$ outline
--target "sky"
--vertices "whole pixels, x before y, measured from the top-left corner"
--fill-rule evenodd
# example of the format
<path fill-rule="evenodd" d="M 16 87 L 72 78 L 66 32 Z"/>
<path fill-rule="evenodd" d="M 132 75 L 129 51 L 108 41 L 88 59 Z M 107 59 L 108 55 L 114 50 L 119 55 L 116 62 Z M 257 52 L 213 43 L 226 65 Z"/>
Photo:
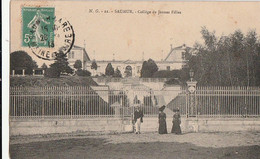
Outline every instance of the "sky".
<path fill-rule="evenodd" d="M 205 26 L 211 31 L 215 30 L 218 36 L 227 35 L 238 29 L 245 33 L 254 28 L 260 36 L 260 2 L 142 2 L 108 2 L 78 1 L 73 2 L 67 1 L 43 1 L 27 2 L 19 0 L 11 2 L 11 29 L 11 41 L 10 52 L 20 50 L 24 50 L 28 52 L 38 64 L 49 63 L 48 61 L 40 59 L 34 55 L 28 47 L 21 47 L 22 33 L 21 7 L 28 6 L 55 7 L 55 13 L 56 17 L 62 17 L 67 19 L 73 27 L 75 34 L 75 45 L 83 47 L 85 42 L 85 47 L 91 59 L 102 60 L 112 60 L 114 55 L 116 60 L 138 60 L 151 58 L 155 60 L 160 60 L 165 58 L 169 52 L 171 43 L 175 47 L 185 44 L 188 46 L 193 46 L 195 42 L 203 43 L 200 32 L 201 27 Z M 176 11 L 181 14 L 158 14 L 158 10 L 163 11 Z M 111 13 L 89 13 L 90 9 L 102 11 L 108 10 Z M 115 13 L 115 10 L 131 10 L 135 13 Z M 156 11 L 156 14 L 152 14 L 138 13 L 138 11 Z"/>

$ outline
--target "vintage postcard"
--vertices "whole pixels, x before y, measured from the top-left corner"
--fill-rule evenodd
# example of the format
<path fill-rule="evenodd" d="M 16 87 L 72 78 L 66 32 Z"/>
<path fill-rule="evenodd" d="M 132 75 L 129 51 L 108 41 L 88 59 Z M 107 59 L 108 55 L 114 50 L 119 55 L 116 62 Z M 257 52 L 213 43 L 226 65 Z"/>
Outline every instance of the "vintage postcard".
<path fill-rule="evenodd" d="M 10 0 L 10 60 L 9 72 L 10 79 L 9 100 L 9 156 L 13 159 L 31 158 L 36 159 L 49 158 L 53 159 L 114 158 L 225 158 L 258 158 L 260 150 L 260 11 L 260 2 L 222 2 L 124 1 L 84 1 L 60 0 L 50 1 Z"/>

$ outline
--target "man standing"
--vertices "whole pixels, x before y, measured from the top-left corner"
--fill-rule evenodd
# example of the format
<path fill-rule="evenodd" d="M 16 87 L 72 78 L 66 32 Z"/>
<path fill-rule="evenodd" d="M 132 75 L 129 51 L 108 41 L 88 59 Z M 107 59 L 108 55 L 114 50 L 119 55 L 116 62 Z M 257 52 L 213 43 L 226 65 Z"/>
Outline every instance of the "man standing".
<path fill-rule="evenodd" d="M 138 105 L 134 113 L 135 128 L 135 132 L 136 134 L 140 134 L 140 128 L 141 124 L 143 121 L 143 115 L 144 117 L 142 110 L 140 110 L 140 106 Z"/>

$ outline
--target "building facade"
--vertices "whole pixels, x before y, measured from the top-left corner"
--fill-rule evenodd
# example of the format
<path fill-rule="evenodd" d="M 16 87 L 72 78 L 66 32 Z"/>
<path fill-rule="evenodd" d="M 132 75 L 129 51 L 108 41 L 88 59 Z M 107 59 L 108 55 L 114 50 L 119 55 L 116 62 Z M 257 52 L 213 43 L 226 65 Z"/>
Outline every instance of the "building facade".
<path fill-rule="evenodd" d="M 126 75 L 126 72 L 130 72 L 130 75 L 134 77 L 140 77 L 143 60 L 138 61 L 128 60 L 101 60 L 95 61 L 97 64 L 97 70 L 93 69 L 91 69 L 91 66 L 94 60 L 90 60 L 90 59 L 85 50 L 86 49 L 76 46 L 74 46 L 68 56 L 69 62 L 72 67 L 76 60 L 81 60 L 83 64 L 83 69 L 87 70 L 91 72 L 92 76 L 100 75 L 104 75 L 105 74 L 105 70 L 109 62 L 110 63 L 111 63 L 114 69 L 114 70 L 119 69 L 123 77 L 127 76 Z M 173 48 L 172 45 L 167 56 L 164 60 L 159 61 L 155 61 L 159 69 L 159 71 L 162 70 L 179 70 L 186 66 L 187 61 L 185 56 L 187 52 L 193 51 L 195 49 L 185 46 L 187 45 L 183 45 L 181 46 Z"/>
<path fill-rule="evenodd" d="M 85 49 L 85 48 L 77 46 L 74 45 L 70 52 L 67 55 L 68 60 L 69 64 L 70 67 L 73 68 L 75 67 L 73 66 L 77 60 L 80 60 L 82 63 L 82 68 L 84 69 L 89 61 L 90 61 L 90 59 Z"/>

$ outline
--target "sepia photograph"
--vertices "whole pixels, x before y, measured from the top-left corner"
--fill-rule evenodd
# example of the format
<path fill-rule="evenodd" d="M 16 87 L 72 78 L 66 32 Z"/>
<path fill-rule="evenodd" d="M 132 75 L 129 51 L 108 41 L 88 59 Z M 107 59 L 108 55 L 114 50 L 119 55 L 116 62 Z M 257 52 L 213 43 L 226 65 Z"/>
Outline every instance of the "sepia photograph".
<path fill-rule="evenodd" d="M 3 104 L 3 108 L 8 108 L 8 154 L 11 159 L 176 159 L 246 159 L 259 159 L 260 153 L 260 2 L 166 1 L 122 1 L 44 0 L 11 0 L 9 4 L 9 52 L 2 51 L 9 56 L 2 61 L 8 61 L 8 105 Z"/>

